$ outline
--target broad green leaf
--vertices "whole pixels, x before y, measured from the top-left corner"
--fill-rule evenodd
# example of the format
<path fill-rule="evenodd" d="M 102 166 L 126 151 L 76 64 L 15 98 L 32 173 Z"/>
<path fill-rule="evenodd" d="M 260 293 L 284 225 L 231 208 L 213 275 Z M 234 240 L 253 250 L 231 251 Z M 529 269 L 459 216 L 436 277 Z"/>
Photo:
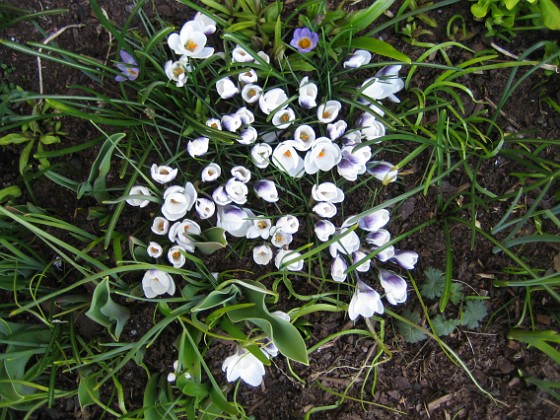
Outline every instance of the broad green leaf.
<path fill-rule="evenodd" d="M 473 16 L 480 19 L 485 17 L 488 11 L 489 4 L 489 0 L 479 0 L 479 2 L 471 6 L 471 12 Z"/>
<path fill-rule="evenodd" d="M 474 329 L 479 327 L 479 323 L 488 315 L 488 311 L 483 301 L 477 300 L 470 300 L 466 302 L 464 310 L 462 316 L 462 324 L 468 328 Z"/>
<path fill-rule="evenodd" d="M 224 304 L 233 299 L 239 294 L 239 288 L 234 285 L 230 285 L 220 290 L 215 290 L 209 293 L 207 297 L 202 300 L 199 304 L 192 308 L 193 313 L 199 312 L 213 308 L 220 305 Z"/>
<path fill-rule="evenodd" d="M 145 390 L 143 404 L 145 420 L 174 420 L 178 417 L 173 413 L 172 408 L 173 404 L 169 404 L 169 399 L 166 390 L 168 384 L 165 377 L 159 374 L 153 374 L 148 381 Z"/>
<path fill-rule="evenodd" d="M 225 233 L 225 230 L 219 227 L 214 227 L 204 231 L 201 235 L 189 235 L 192 240 L 193 238 L 194 245 L 199 251 L 205 255 L 210 255 L 217 251 L 226 247 L 227 245 L 227 241 Z"/>
<path fill-rule="evenodd" d="M 367 28 L 369 26 L 383 14 L 394 2 L 394 0 L 376 0 L 370 7 L 363 9 L 351 14 L 342 29 L 346 28 L 350 29 L 354 33 L 356 33 Z"/>
<path fill-rule="evenodd" d="M 120 336 L 125 324 L 130 317 L 130 310 L 127 308 L 114 302 L 111 298 L 110 294 L 109 281 L 108 276 L 97 285 L 92 298 L 90 309 L 86 313 L 87 316 L 94 321 L 110 329 L 114 328 L 114 334 L 117 340 Z"/>
<path fill-rule="evenodd" d="M 96 389 L 97 381 L 97 377 L 93 373 L 92 369 L 88 368 L 84 369 L 80 369 L 79 374 L 78 397 L 80 408 L 84 409 L 83 408 L 88 405 L 94 404 L 99 400 L 100 394 L 99 389 Z"/>
<path fill-rule="evenodd" d="M 518 4 L 519 0 L 503 0 L 505 4 L 507 9 L 510 10 L 511 10 Z"/>
<path fill-rule="evenodd" d="M 378 39 L 366 37 L 358 37 L 353 39 L 350 43 L 350 47 L 360 49 L 364 49 L 376 54 L 392 58 L 398 61 L 401 61 L 407 63 L 411 63 L 411 59 L 406 54 L 402 53 L 386 42 Z"/>
<path fill-rule="evenodd" d="M 536 347 L 543 352 L 558 364 L 560 365 L 560 352 L 555 348 L 560 342 L 560 334 L 556 331 L 552 330 L 538 331 L 533 331 L 513 330 L 508 333 L 508 339 L 514 339 Z M 549 342 L 553 343 L 554 345 L 549 344 Z"/>
<path fill-rule="evenodd" d="M 439 314 L 432 319 L 432 324 L 434 328 L 435 332 L 438 336 L 446 336 L 454 332 L 456 328 L 460 323 L 460 321 L 455 319 L 446 319 L 443 315 Z"/>
<path fill-rule="evenodd" d="M 42 144 L 47 145 L 56 144 L 61 142 L 60 137 L 51 135 L 42 135 L 39 140 Z"/>
<path fill-rule="evenodd" d="M 185 374 L 179 374 L 176 380 L 176 385 L 184 394 L 192 397 L 203 398 L 209 394 L 210 390 L 210 384 L 196 382 L 191 379 L 186 377 Z"/>
<path fill-rule="evenodd" d="M 401 321 L 397 321 L 397 327 L 399 332 L 406 342 L 415 343 L 425 340 L 427 337 L 427 335 L 418 329 L 406 323 Z M 416 324 L 420 324 L 420 314 L 417 312 L 413 312 L 409 310 L 405 310 L 402 315 L 405 318 Z"/>
<path fill-rule="evenodd" d="M 540 5 L 541 7 L 544 24 L 548 29 L 555 30 L 560 30 L 560 10 L 558 6 L 551 0 L 540 0 Z"/>
<path fill-rule="evenodd" d="M 27 167 L 29 161 L 29 157 L 30 155 L 35 142 L 35 140 L 32 140 L 25 146 L 20 155 L 19 164 L 19 171 L 21 175 L 23 175 L 26 167 Z"/>
<path fill-rule="evenodd" d="M 0 146 L 4 146 L 12 144 L 21 144 L 29 141 L 33 139 L 33 137 L 27 136 L 25 134 L 17 133 L 13 133 L 7 135 L 0 138 Z"/>
<path fill-rule="evenodd" d="M 6 199 L 11 197 L 15 198 L 20 197 L 22 193 L 20 188 L 15 185 L 11 185 L 13 186 L 6 187 L 0 190 L 0 202 L 4 201 Z"/>

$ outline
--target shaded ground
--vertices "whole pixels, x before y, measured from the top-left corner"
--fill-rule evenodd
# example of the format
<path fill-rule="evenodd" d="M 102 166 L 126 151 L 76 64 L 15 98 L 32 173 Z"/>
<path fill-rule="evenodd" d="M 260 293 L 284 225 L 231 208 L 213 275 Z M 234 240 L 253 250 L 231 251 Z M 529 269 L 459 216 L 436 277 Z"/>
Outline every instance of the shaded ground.
<path fill-rule="evenodd" d="M 310 366 L 288 366 L 282 358 L 275 359 L 276 367 L 269 368 L 262 388 L 257 390 L 241 385 L 239 398 L 249 413 L 259 419 L 298 419 L 313 407 L 336 404 L 338 398 L 333 394 L 340 393 L 355 379 L 347 395 L 368 401 L 365 405 L 348 400 L 339 408 L 316 414 L 312 418 L 338 419 L 417 418 L 459 418 L 524 419 L 560 417 L 559 403 L 520 379 L 520 373 L 560 381 L 560 369 L 538 351 L 506 339 L 507 332 L 518 318 L 524 295 L 523 289 L 495 289 L 490 276 L 504 279 L 504 268 L 511 264 L 505 256 L 492 254 L 492 246 L 480 237 L 470 249 L 470 231 L 462 225 L 452 226 L 455 278 L 480 295 L 489 296 L 489 309 L 494 315 L 488 324 L 476 332 L 462 329 L 445 340 L 461 357 L 476 379 L 497 401 L 483 395 L 462 369 L 452 364 L 434 340 L 411 345 L 395 334 L 391 321 L 387 321 L 385 342 L 393 357 L 381 366 L 375 388 L 372 374 L 360 368 L 370 363 L 376 349 L 374 341 L 345 336 L 312 353 Z M 544 138 L 560 138 L 560 120 L 541 100 L 540 91 L 559 98 L 558 77 L 547 78 L 539 74 L 526 80 L 504 109 L 502 124 L 514 130 L 529 131 Z M 62 48 L 104 59 L 111 52 L 108 38 L 90 11 L 87 1 L 46 0 L 42 2 L 44 8 L 68 7 L 68 13 L 39 20 L 39 25 L 47 34 L 70 24 L 84 24 L 82 28 L 70 29 L 56 39 Z M 431 190 L 427 196 L 417 195 L 395 212 L 400 216 L 391 222 L 391 230 L 395 236 L 439 215 L 436 208 L 437 195 L 451 196 L 464 189 L 469 180 L 463 172 L 458 172 L 446 181 L 441 191 Z M 27 193 L 27 199 L 89 230 L 97 227 L 86 218 L 84 209 L 93 203 L 75 200 L 72 193 L 40 179 L 32 185 L 34 197 Z M 415 279 L 422 281 L 422 271 L 431 266 L 443 269 L 444 240 L 442 224 L 436 223 L 403 241 L 401 248 L 415 250 L 421 255 Z M 30 90 L 38 90 L 37 63 L 35 59 L 0 48 L 0 62 L 13 65 L 16 71 L 4 75 L 6 80 Z M 515 169 L 514 163 L 498 158 L 480 169 L 482 186 L 498 194 L 516 188 L 516 181 L 506 176 Z M 64 93 L 69 85 L 89 83 L 85 76 L 61 66 L 43 61 L 44 93 Z M 461 81 L 471 88 L 476 98 L 498 102 L 509 71 L 464 77 Z M 170 347 L 178 332 L 170 328 L 146 354 L 146 363 L 151 371 L 169 372 L 177 354 Z M 339 330 L 353 327 L 345 316 L 338 314 L 324 314 L 309 319 L 312 344 Z M 131 410 L 141 404 L 146 378 L 144 370 L 130 363 L 123 373 L 122 380 Z M 467 19 L 467 28 L 475 34 L 467 43 L 475 50 L 487 49 L 489 41 L 483 37 L 484 27 L 469 20 L 465 1 L 454 9 L 435 12 L 433 16 L 443 27 L 451 15 L 460 14 Z M 97 408 L 80 409 L 76 400 L 59 401 L 54 408 L 43 410 L 38 419 L 99 418 Z M 152 306 L 135 304 L 131 306 L 133 315 L 122 337 L 123 341 L 134 341 L 152 325 Z M 0 152 L 0 188 L 16 183 L 26 190 L 18 176 L 18 149 L 14 147 Z M 418 186 L 427 163 L 418 159 L 411 163 L 409 173 L 383 193 L 390 197 Z M 525 258 L 540 267 L 554 268 L 553 260 L 560 250 L 528 245 L 523 251 Z M 158 11 L 163 18 L 179 25 L 190 16 L 186 9 L 171 1 L 158 1 Z M 79 143 L 93 135 L 92 128 L 81 122 L 63 120 L 63 130 L 69 133 L 66 143 Z M 557 309 L 543 296 L 533 296 L 541 328 L 558 327 L 548 313 Z M 0 35 L 22 41 L 44 39 L 30 23 L 22 23 Z M 127 18 L 131 3 L 101 2 L 111 19 L 121 23 Z M 224 378 L 220 371 L 221 362 L 232 350 L 225 346 L 214 346 L 208 356 L 217 378 Z M 482 227 L 488 229 L 496 224 L 507 205 L 476 214 Z M 384 36 L 413 58 L 423 52 L 388 33 Z M 95 154 L 75 155 L 72 163 L 78 173 L 86 171 Z M 78 332 L 87 338 L 99 333 L 97 326 L 83 318 L 78 324 Z M 421 71 L 412 84 L 423 88 L 433 79 L 433 74 Z M 516 54 L 531 43 L 531 39 L 519 39 L 507 46 Z M 37 5 L 33 0 L 7 1 L 11 4 L 36 11 Z M 430 42 L 446 41 L 443 28 L 439 28 Z M 421 309 L 411 290 L 407 309 Z M 453 60 L 459 60 L 463 52 L 449 50 Z M 130 227 L 138 216 L 130 212 Z M 290 372 L 290 368 L 301 378 L 301 383 Z M 240 262 L 253 270 L 247 259 Z M 128 227 L 122 226 L 118 229 L 125 234 Z M 559 151 L 550 149 L 550 157 Z M 378 405 L 392 407 L 392 412 Z"/>

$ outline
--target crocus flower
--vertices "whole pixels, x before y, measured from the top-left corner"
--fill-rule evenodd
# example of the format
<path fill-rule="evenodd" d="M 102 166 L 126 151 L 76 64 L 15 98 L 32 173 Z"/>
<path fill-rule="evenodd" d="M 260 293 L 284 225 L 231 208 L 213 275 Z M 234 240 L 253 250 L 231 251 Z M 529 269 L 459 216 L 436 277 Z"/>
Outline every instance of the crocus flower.
<path fill-rule="evenodd" d="M 317 106 L 316 100 L 318 93 L 318 89 L 317 85 L 309 81 L 309 78 L 306 76 L 301 80 L 299 88 L 299 96 L 298 101 L 301 107 L 305 109 L 311 109 Z"/>
<path fill-rule="evenodd" d="M 347 127 L 347 123 L 342 120 L 340 120 L 334 123 L 329 123 L 327 126 L 327 132 L 330 139 L 334 141 L 335 140 L 343 135 Z"/>
<path fill-rule="evenodd" d="M 258 168 L 263 169 L 267 167 L 270 163 L 270 157 L 273 151 L 271 145 L 264 143 L 255 144 L 251 150 L 251 159 L 254 165 Z"/>
<path fill-rule="evenodd" d="M 398 168 L 390 163 L 381 161 L 370 162 L 367 166 L 367 170 L 369 174 L 383 183 L 383 185 L 387 185 L 392 182 L 396 181 L 398 173 Z"/>
<path fill-rule="evenodd" d="M 325 218 L 331 218 L 335 216 L 337 212 L 337 209 L 335 205 L 329 202 L 320 202 L 314 206 L 312 210 L 319 216 Z"/>
<path fill-rule="evenodd" d="M 393 258 L 395 251 L 394 246 L 387 246 L 389 247 L 385 247 L 382 251 L 378 252 L 375 256 L 379 261 L 384 262 L 388 261 L 392 258 Z M 378 249 L 378 247 L 372 247 L 372 251 Z"/>
<path fill-rule="evenodd" d="M 284 232 L 290 234 L 294 234 L 298 232 L 299 226 L 299 221 L 296 216 L 290 215 L 286 215 L 279 218 L 276 223 L 275 226 L 280 229 Z"/>
<path fill-rule="evenodd" d="M 378 276 L 382 286 L 384 289 L 386 294 L 386 298 L 392 305 L 396 305 L 400 303 L 404 303 L 407 298 L 407 286 L 406 282 L 403 278 L 392 272 L 385 270 L 381 269 Z"/>
<path fill-rule="evenodd" d="M 256 71 L 252 69 L 245 71 L 241 73 L 239 73 L 238 78 L 239 82 L 240 82 L 245 85 L 248 84 L 254 84 L 257 82 L 258 78 Z"/>
<path fill-rule="evenodd" d="M 275 257 L 275 265 L 279 270 L 300 271 L 303 269 L 304 263 L 303 259 L 299 259 L 298 261 L 292 262 L 291 261 L 300 257 L 302 255 L 298 252 L 285 249 L 280 249 Z M 285 264 L 288 263 L 288 265 Z"/>
<path fill-rule="evenodd" d="M 151 196 L 150 190 L 146 187 L 138 185 L 131 187 L 129 194 L 131 196 L 138 195 L 147 196 Z M 151 202 L 144 198 L 140 197 L 138 198 L 130 198 L 125 201 L 132 206 L 137 206 L 142 208 L 147 206 Z"/>
<path fill-rule="evenodd" d="M 245 167 L 241 165 L 236 165 L 238 166 L 234 166 L 231 170 L 231 175 L 240 182 L 247 183 L 250 181 L 252 175 L 250 170 Z"/>
<path fill-rule="evenodd" d="M 186 262 L 186 258 L 184 254 L 186 251 L 184 247 L 176 245 L 169 248 L 167 255 L 168 260 L 172 264 L 174 268 L 179 268 L 183 267 Z"/>
<path fill-rule="evenodd" d="M 334 100 L 330 100 L 323 104 L 319 105 L 317 112 L 317 117 L 320 123 L 330 123 L 336 119 L 340 111 L 341 107 L 341 102 Z"/>
<path fill-rule="evenodd" d="M 222 371 L 226 372 L 226 377 L 229 382 L 233 382 L 240 378 L 246 383 L 254 387 L 259 386 L 262 382 L 265 371 L 264 365 L 257 357 L 250 353 L 245 348 L 238 347 L 233 355 L 225 359 L 222 365 Z"/>
<path fill-rule="evenodd" d="M 241 127 L 242 123 L 242 121 L 239 115 L 235 113 L 232 114 L 224 115 L 221 120 L 223 128 L 231 132 L 235 132 Z"/>
<path fill-rule="evenodd" d="M 311 126 L 307 125 L 299 125 L 294 132 L 294 138 L 298 144 L 293 146 L 300 151 L 305 151 L 309 150 L 312 146 L 316 138 L 316 135 L 314 130 Z"/>
<path fill-rule="evenodd" d="M 390 241 L 391 237 L 391 236 L 390 232 L 384 229 L 380 229 L 374 232 L 370 232 L 366 237 L 366 241 L 367 243 L 376 247 L 380 247 L 386 244 Z"/>
<path fill-rule="evenodd" d="M 240 46 L 238 45 L 233 49 L 232 54 L 232 62 L 250 62 L 254 61 L 254 58 L 244 49 Z"/>
<path fill-rule="evenodd" d="M 161 184 L 164 184 L 173 180 L 176 178 L 178 171 L 177 167 L 174 169 L 170 167 L 165 165 L 161 165 L 153 164 L 151 168 L 151 176 L 153 180 Z"/>
<path fill-rule="evenodd" d="M 404 83 L 402 79 L 398 77 L 398 73 L 402 67 L 401 65 L 393 65 L 385 67 L 378 72 L 375 77 L 366 80 L 362 85 L 362 94 L 368 98 L 375 100 L 381 100 L 386 98 L 393 102 L 399 103 L 401 101 L 394 95 L 404 87 Z"/>
<path fill-rule="evenodd" d="M 186 60 L 179 60 L 174 62 L 170 60 L 164 64 L 164 69 L 165 73 L 170 80 L 174 81 L 177 87 L 182 87 L 186 82 L 188 78 L 188 73 L 192 71 L 191 67 Z"/>
<path fill-rule="evenodd" d="M 166 189 L 164 193 L 164 203 L 161 209 L 163 214 L 168 220 L 173 221 L 177 220 L 183 217 L 193 206 L 197 197 L 197 193 L 192 183 L 188 182 L 184 187 L 176 186 L 172 186 Z"/>
<path fill-rule="evenodd" d="M 116 64 L 117 68 L 122 72 L 115 77 L 115 81 L 119 82 L 123 82 L 127 80 L 133 81 L 136 80 L 139 74 L 139 68 L 137 63 L 133 57 L 126 51 L 121 49 L 119 52 L 122 61 Z"/>
<path fill-rule="evenodd" d="M 201 178 L 203 182 L 210 182 L 214 181 L 220 177 L 221 173 L 221 168 L 218 164 L 214 163 L 210 163 L 204 168 L 203 169 L 201 173 Z"/>
<path fill-rule="evenodd" d="M 235 113 L 235 115 L 241 119 L 242 124 L 252 124 L 255 120 L 254 114 L 247 108 L 245 107 L 240 107 Z"/>
<path fill-rule="evenodd" d="M 283 89 L 279 88 L 275 88 L 266 92 L 259 97 L 259 106 L 262 112 L 268 115 L 277 108 L 282 109 L 287 107 L 288 97 Z"/>
<path fill-rule="evenodd" d="M 360 131 L 363 137 L 367 140 L 374 140 L 381 137 L 385 135 L 386 131 L 385 126 L 374 116 L 370 113 L 364 113 L 360 120 L 357 124 L 361 127 Z"/>
<path fill-rule="evenodd" d="M 270 229 L 271 244 L 278 248 L 282 248 L 285 246 L 290 244 L 293 240 L 293 235 L 284 231 L 276 226 Z"/>
<path fill-rule="evenodd" d="M 343 63 L 344 68 L 358 68 L 365 64 L 369 64 L 372 58 L 372 54 L 366 50 L 356 50 L 348 59 L 348 60 Z"/>
<path fill-rule="evenodd" d="M 161 256 L 163 252 L 163 250 L 160 244 L 156 242 L 152 241 L 148 244 L 147 248 L 147 252 L 149 256 L 153 258 L 157 258 Z"/>
<path fill-rule="evenodd" d="M 342 236 L 346 231 L 347 233 L 348 228 L 341 228 L 338 232 L 340 236 L 337 238 L 336 242 L 333 242 L 329 247 L 329 251 L 332 257 L 334 258 L 340 253 L 347 255 L 351 255 L 353 252 L 357 251 L 360 247 L 360 239 L 355 231 L 349 231 L 346 235 Z"/>
<path fill-rule="evenodd" d="M 333 234 L 335 233 L 336 229 L 333 223 L 327 220 L 321 220 L 316 223 L 314 227 L 314 231 L 316 236 L 319 241 L 324 242 L 328 241 Z"/>
<path fill-rule="evenodd" d="M 213 216 L 215 212 L 216 208 L 215 203 L 211 200 L 207 198 L 198 198 L 195 203 L 195 210 L 201 219 L 207 219 Z"/>
<path fill-rule="evenodd" d="M 376 232 L 388 223 L 390 219 L 390 214 L 388 210 L 384 209 L 380 209 L 364 217 L 358 221 L 358 226 L 362 229 L 369 232 Z"/>
<path fill-rule="evenodd" d="M 313 199 L 317 201 L 324 201 L 332 203 L 338 203 L 344 201 L 344 192 L 333 183 L 331 182 L 323 182 L 325 183 L 317 184 L 313 185 L 311 194 Z"/>
<path fill-rule="evenodd" d="M 252 126 L 250 126 L 243 129 L 242 129 L 240 133 L 240 137 L 237 139 L 238 143 L 242 144 L 247 145 L 254 143 L 257 139 L 258 137 L 258 133 L 256 129 Z"/>
<path fill-rule="evenodd" d="M 286 140 L 277 145 L 272 155 L 272 161 L 277 168 L 293 177 L 299 177 L 303 176 L 304 170 L 304 161 L 299 155 L 294 147 L 294 141 Z"/>
<path fill-rule="evenodd" d="M 330 170 L 339 163 L 342 157 L 339 146 L 326 137 L 319 137 L 313 144 L 310 150 L 306 153 L 304 161 L 304 168 L 306 173 L 311 175 L 316 173 L 320 170 L 325 172 Z"/>
<path fill-rule="evenodd" d="M 335 282 L 345 282 L 347 275 L 345 272 L 348 267 L 346 261 L 338 254 L 333 260 L 331 266 L 331 276 Z"/>
<path fill-rule="evenodd" d="M 236 95 L 240 91 L 237 87 L 229 77 L 225 77 L 220 79 L 216 82 L 216 88 L 218 93 L 222 99 L 229 99 Z"/>
<path fill-rule="evenodd" d="M 159 295 L 167 293 L 172 296 L 175 292 L 175 285 L 172 277 L 167 273 L 160 270 L 153 269 L 147 271 L 144 276 L 142 280 L 142 285 L 144 293 L 147 298 L 153 298 Z"/>
<path fill-rule="evenodd" d="M 249 103 L 253 103 L 259 100 L 260 97 L 262 92 L 262 88 L 259 86 L 255 84 L 247 84 L 242 88 L 241 95 L 242 99 L 246 102 Z"/>
<path fill-rule="evenodd" d="M 273 257 L 273 251 L 268 245 L 264 244 L 257 246 L 253 249 L 253 259 L 256 264 L 263 265 L 268 265 Z"/>
<path fill-rule="evenodd" d="M 355 251 L 352 255 L 352 264 L 355 264 L 364 259 L 367 255 L 367 254 L 363 252 L 358 250 L 359 251 Z M 356 267 L 356 270 L 360 272 L 368 272 L 370 268 L 371 263 L 370 259 L 365 260 L 367 261 L 361 263 L 360 265 Z"/>
<path fill-rule="evenodd" d="M 277 111 L 274 115 L 272 119 L 272 123 L 279 129 L 285 129 L 289 127 L 295 120 L 295 113 L 293 109 L 288 107 L 284 109 Z"/>
<path fill-rule="evenodd" d="M 301 28 L 296 28 L 292 39 L 290 45 L 298 50 L 299 52 L 304 53 L 310 52 L 312 50 L 316 47 L 318 40 L 318 34 L 305 27 Z"/>
<path fill-rule="evenodd" d="M 251 211 L 230 204 L 218 208 L 217 217 L 217 226 L 222 228 L 231 235 L 237 237 L 245 237 L 248 229 L 252 225 L 251 220 L 254 216 Z"/>
<path fill-rule="evenodd" d="M 202 21 L 189 21 L 184 24 L 179 33 L 172 33 L 167 39 L 169 47 L 177 54 L 191 58 L 206 58 L 211 56 L 214 52 L 214 48 L 206 47 L 207 38 L 205 34 L 205 25 L 200 22 Z"/>
<path fill-rule="evenodd" d="M 240 181 L 234 177 L 229 179 L 226 183 L 224 187 L 226 193 L 231 200 L 237 204 L 241 205 L 247 203 L 248 188 L 245 183 Z"/>
<path fill-rule="evenodd" d="M 217 205 L 222 206 L 232 203 L 232 201 L 227 194 L 223 185 L 221 185 L 215 189 L 212 194 L 212 198 Z"/>
<path fill-rule="evenodd" d="M 182 247 L 185 251 L 190 252 L 194 252 L 195 248 L 194 246 L 194 242 L 190 235 L 198 235 L 201 233 L 201 229 L 199 225 L 194 221 L 189 219 L 185 219 L 180 222 L 177 222 L 172 225 L 169 230 L 168 235 L 169 240 L 176 243 Z"/>
<path fill-rule="evenodd" d="M 272 224 L 270 219 L 269 219 L 264 216 L 257 216 L 257 218 L 253 219 L 252 224 L 248 229 L 246 235 L 247 239 L 254 239 L 259 237 L 265 240 L 269 238 Z"/>
<path fill-rule="evenodd" d="M 395 249 L 395 253 L 391 260 L 395 262 L 405 269 L 410 270 L 414 269 L 418 259 L 418 254 L 413 251 L 403 251 Z"/>
<path fill-rule="evenodd" d="M 258 197 L 263 199 L 265 201 L 273 203 L 279 200 L 278 192 L 275 184 L 272 180 L 263 179 L 257 181 L 254 185 L 254 190 Z"/>
<path fill-rule="evenodd" d="M 187 151 L 191 157 L 203 156 L 207 153 L 209 145 L 209 137 L 200 137 L 195 139 L 191 140 L 187 143 Z"/>
<path fill-rule="evenodd" d="M 154 218 L 151 228 L 151 229 L 154 234 L 161 235 L 165 235 L 167 234 L 169 229 L 170 223 L 168 220 L 163 217 L 157 216 L 159 217 Z"/>
<path fill-rule="evenodd" d="M 216 130 L 222 130 L 221 122 L 219 119 L 215 118 L 209 118 L 205 123 L 207 126 Z"/>
<path fill-rule="evenodd" d="M 360 316 L 367 318 L 372 317 L 375 313 L 384 314 L 384 308 L 379 293 L 358 279 L 356 291 L 355 291 L 348 308 L 349 317 L 353 322 Z"/>

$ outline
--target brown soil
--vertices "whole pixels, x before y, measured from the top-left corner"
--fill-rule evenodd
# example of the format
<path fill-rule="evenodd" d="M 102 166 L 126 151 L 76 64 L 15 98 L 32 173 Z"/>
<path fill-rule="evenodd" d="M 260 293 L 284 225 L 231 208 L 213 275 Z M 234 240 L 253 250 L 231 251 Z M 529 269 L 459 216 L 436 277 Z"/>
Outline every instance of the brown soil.
<path fill-rule="evenodd" d="M 474 385 L 465 372 L 450 361 L 435 341 L 407 344 L 387 320 L 385 344 L 392 353 L 392 359 L 382 364 L 375 385 L 373 375 L 359 369 L 370 364 L 376 353 L 376 342 L 348 335 L 331 342 L 310 355 L 310 366 L 288 365 L 282 357 L 275 359 L 273 367 L 267 369 L 264 384 L 256 390 L 242 384 L 238 397 L 250 416 L 259 419 L 298 419 L 313 407 L 339 404 L 344 393 L 349 396 L 340 407 L 314 414 L 311 418 L 340 419 L 416 418 L 529 419 L 560 418 L 560 403 L 520 378 L 520 373 L 560 381 L 560 368 L 537 350 L 507 339 L 507 333 L 518 318 L 526 294 L 523 288 L 500 289 L 493 286 L 491 276 L 508 279 L 503 269 L 513 264 L 503 254 L 493 255 L 491 244 L 477 236 L 474 248 L 469 247 L 471 232 L 461 224 L 449 226 L 453 234 L 454 277 L 476 293 L 489 297 L 489 312 L 495 315 L 477 332 L 462 328 L 444 340 L 461 357 L 476 379 L 496 400 L 487 397 Z M 518 131 L 526 131 L 543 138 L 560 138 L 560 118 L 541 100 L 543 91 L 559 100 L 558 76 L 545 77 L 542 72 L 525 80 L 505 107 L 501 124 Z M 85 26 L 67 31 L 57 38 L 58 45 L 69 50 L 104 59 L 112 46 L 91 11 L 87 0 L 43 0 L 42 8 L 68 7 L 68 13 L 40 19 L 38 23 L 47 34 L 76 22 Z M 10 147 L 0 152 L 0 188 L 15 184 L 21 185 L 28 200 L 88 230 L 97 228 L 86 216 L 85 208 L 94 204 L 84 200 L 77 202 L 73 194 L 45 180 L 38 180 L 32 184 L 33 197 L 18 175 L 18 147 Z M 419 194 L 394 211 L 399 216 L 392 221 L 391 230 L 395 236 L 439 215 L 436 205 L 438 195 L 452 197 L 470 182 L 463 171 L 457 171 L 442 187 L 441 191 L 430 190 L 427 196 Z M 421 258 L 414 276 L 419 283 L 423 280 L 423 270 L 431 266 L 444 269 L 444 241 L 442 224 L 438 222 L 406 239 L 400 248 L 417 250 Z M 33 58 L 0 47 L 0 62 L 15 66 L 16 71 L 5 75 L 5 80 L 33 91 L 38 91 L 37 61 Z M 480 24 L 470 21 L 467 2 L 461 2 L 450 9 L 431 13 L 441 25 L 428 42 L 446 41 L 443 29 L 451 15 L 462 14 L 473 37 L 466 43 L 477 51 L 487 48 L 489 43 Z M 500 157 L 479 169 L 481 185 L 498 194 L 516 188 L 515 179 L 508 178 L 516 164 Z M 89 83 L 85 76 L 66 67 L 43 60 L 44 93 L 68 93 L 68 86 Z M 146 353 L 145 363 L 152 372 L 168 373 L 177 354 L 171 347 L 179 331 L 172 325 Z M 460 81 L 472 89 L 476 98 L 497 103 L 510 70 L 465 77 Z M 353 327 L 344 314 L 322 314 L 308 318 L 312 345 L 337 331 Z M 121 378 L 130 410 L 140 407 L 147 378 L 144 370 L 131 362 L 123 371 Z M 99 418 L 99 409 L 90 407 L 80 411 L 77 400 L 61 400 L 51 409 L 42 409 L 37 419 Z M 132 315 L 121 341 L 134 341 L 153 324 L 152 309 L 149 305 L 131 304 Z M 409 173 L 383 193 L 389 197 L 417 187 L 427 163 L 417 159 L 411 163 Z M 537 267 L 552 268 L 560 251 L 558 247 L 526 246 L 522 256 Z M 536 294 L 532 299 L 540 329 L 558 328 L 555 318 L 549 315 L 559 308 L 544 295 Z M 157 9 L 161 17 L 179 25 L 191 16 L 189 11 L 176 2 L 158 0 Z M 29 23 L 22 23 L 1 33 L 1 37 L 21 41 L 41 41 L 44 37 Z M 64 120 L 62 129 L 69 133 L 64 142 L 78 143 L 94 135 L 93 129 L 83 122 Z M 131 2 L 101 1 L 109 17 L 118 23 L 126 21 Z M 477 217 L 483 228 L 489 229 L 499 220 L 508 204 L 499 207 L 479 210 Z M 214 346 L 208 354 L 208 363 L 226 384 L 219 365 L 232 349 L 225 346 Z M 384 37 L 413 58 L 424 51 L 408 45 L 387 30 Z M 72 157 L 77 175 L 83 173 L 95 156 L 94 151 Z M 83 317 L 78 322 L 79 333 L 86 337 L 101 333 L 96 325 Z M 517 55 L 532 42 L 521 35 L 506 46 Z M 426 87 L 435 75 L 423 70 L 413 80 L 413 86 Z M 32 10 L 40 8 L 34 0 L 8 0 L 8 4 Z M 406 309 L 421 309 L 411 289 Z M 459 60 L 463 52 L 450 50 L 453 60 Z M 240 262 L 254 271 L 247 258 Z M 557 156 L 558 149 L 549 151 L 550 156 Z M 467 209 L 457 215 L 469 217 Z M 291 368 L 302 381 L 297 380 L 290 372 Z M 218 255 L 210 263 L 221 262 Z M 355 326 L 365 328 L 362 320 Z M 125 225 L 119 231 L 129 233 Z M 355 402 L 362 397 L 367 403 Z"/>

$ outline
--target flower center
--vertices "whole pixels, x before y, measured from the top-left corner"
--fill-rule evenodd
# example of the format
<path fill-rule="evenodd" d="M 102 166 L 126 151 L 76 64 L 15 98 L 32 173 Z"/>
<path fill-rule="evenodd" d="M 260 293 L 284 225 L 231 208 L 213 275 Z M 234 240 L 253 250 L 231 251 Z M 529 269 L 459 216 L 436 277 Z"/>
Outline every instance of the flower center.
<path fill-rule="evenodd" d="M 253 89 L 249 90 L 248 93 L 249 97 L 254 97 L 256 95 L 256 91 Z"/>
<path fill-rule="evenodd" d="M 306 49 L 310 47 L 311 46 L 311 42 L 310 39 L 305 37 L 305 38 L 300 39 L 298 42 L 298 46 L 303 49 Z"/>
<path fill-rule="evenodd" d="M 304 133 L 303 132 L 300 136 L 301 140 L 305 140 L 304 141 L 308 139 L 310 137 Z"/>
<path fill-rule="evenodd" d="M 322 117 L 326 119 L 327 118 L 329 118 L 331 114 L 329 113 L 331 112 L 325 111 L 324 111 L 322 115 Z"/>
<path fill-rule="evenodd" d="M 185 45 L 185 49 L 186 49 L 192 52 L 193 51 L 197 48 L 198 44 L 192 40 L 188 40 L 188 41 Z"/>
<path fill-rule="evenodd" d="M 319 158 L 321 158 L 325 156 L 326 154 L 325 149 L 322 149 L 318 155 Z"/>
<path fill-rule="evenodd" d="M 169 173 L 166 169 L 162 169 L 160 172 L 160 174 L 164 175 L 168 175 Z"/>
<path fill-rule="evenodd" d="M 180 67 L 175 67 L 177 68 L 173 69 L 173 75 L 176 77 L 178 77 L 184 74 L 184 70 Z"/>
<path fill-rule="evenodd" d="M 288 122 L 289 120 L 289 116 L 288 114 L 284 114 L 281 116 L 281 120 L 284 122 Z"/>
<path fill-rule="evenodd" d="M 264 221 L 259 221 L 257 224 L 258 228 L 261 229 L 265 229 L 267 227 L 267 223 Z"/>
<path fill-rule="evenodd" d="M 179 251 L 175 251 L 172 255 L 173 258 L 175 259 L 179 259 L 181 254 L 180 253 Z"/>
<path fill-rule="evenodd" d="M 288 157 L 286 158 L 290 158 L 292 155 L 290 150 L 286 150 L 283 154 L 283 156 Z"/>

